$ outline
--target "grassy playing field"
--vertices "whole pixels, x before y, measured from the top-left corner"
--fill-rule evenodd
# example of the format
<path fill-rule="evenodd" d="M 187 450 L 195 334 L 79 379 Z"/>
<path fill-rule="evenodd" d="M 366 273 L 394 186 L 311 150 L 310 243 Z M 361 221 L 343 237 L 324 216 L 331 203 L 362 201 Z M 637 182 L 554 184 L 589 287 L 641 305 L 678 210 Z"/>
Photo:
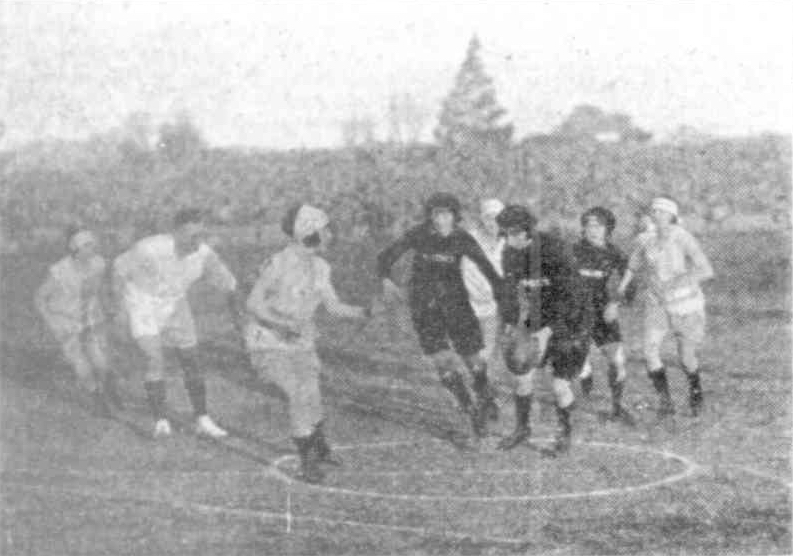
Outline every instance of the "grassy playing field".
<path fill-rule="evenodd" d="M 625 396 L 639 424 L 634 428 L 600 421 L 609 404 L 603 361 L 596 358 L 596 392 L 574 412 L 574 445 L 569 457 L 544 459 L 539 451 L 552 433 L 555 419 L 548 385 L 544 382 L 532 417 L 536 439 L 506 455 L 493 449 L 498 437 L 512 429 L 509 379 L 499 367 L 494 370 L 503 416 L 476 452 L 461 449 L 458 440 L 467 427 L 420 358 L 403 307 L 364 326 L 322 318 L 321 352 L 329 433 L 346 465 L 330 472 L 324 485 L 310 486 L 291 480 L 296 466 L 283 399 L 277 391 L 248 381 L 245 361 L 217 296 L 200 286 L 194 291 L 212 412 L 233 434 L 223 441 L 202 440 L 192 433 L 189 406 L 176 369 L 169 376 L 169 406 L 179 432 L 168 439 L 154 441 L 141 385 L 143 360 L 121 330 L 116 330 L 114 361 L 121 374 L 128 407 L 111 421 L 92 418 L 53 342 L 32 310 L 32 294 L 57 250 L 5 256 L 2 261 L 1 445 L 2 449 L 2 554 L 201 554 L 699 554 L 779 554 L 791 552 L 791 383 L 789 235 L 759 234 L 705 239 L 719 278 L 709 284 L 709 340 L 702 351 L 706 412 L 696 420 L 687 415 L 685 378 L 675 367 L 669 374 L 678 413 L 666 422 L 655 423 L 655 398 L 638 356 L 638 320 L 634 309 L 623 314 L 631 374 Z M 347 300 L 369 296 L 374 279 L 361 273 L 363 254 L 339 246 L 331 256 L 337 267 L 336 282 Z M 219 250 L 241 276 L 249 276 L 264 254 L 263 250 L 226 244 Z"/>

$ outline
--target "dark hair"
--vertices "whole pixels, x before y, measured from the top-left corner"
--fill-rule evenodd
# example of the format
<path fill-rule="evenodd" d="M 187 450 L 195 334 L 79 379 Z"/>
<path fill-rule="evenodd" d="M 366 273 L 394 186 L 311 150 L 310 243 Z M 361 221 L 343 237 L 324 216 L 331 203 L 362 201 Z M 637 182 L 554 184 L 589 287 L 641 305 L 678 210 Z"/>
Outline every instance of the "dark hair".
<path fill-rule="evenodd" d="M 282 219 L 281 224 L 281 228 L 284 233 L 290 237 L 294 238 L 294 226 L 297 215 L 303 205 L 302 203 L 298 203 L 289 208 Z M 302 239 L 303 245 L 310 248 L 318 246 L 321 242 L 321 238 L 318 232 L 315 232 Z"/>
<path fill-rule="evenodd" d="M 496 216 L 496 221 L 502 231 L 505 232 L 512 229 L 520 229 L 531 235 L 536 227 L 537 220 L 528 208 L 520 205 L 509 205 Z"/>
<path fill-rule="evenodd" d="M 425 204 L 425 216 L 426 220 L 430 220 L 432 216 L 432 212 L 437 209 L 444 209 L 449 211 L 453 214 L 455 222 L 460 222 L 461 218 L 461 205 L 459 199 L 450 193 L 440 192 L 432 195 L 428 198 Z"/>
<path fill-rule="evenodd" d="M 200 223 L 204 220 L 204 215 L 203 211 L 197 208 L 183 208 L 176 212 L 173 220 L 174 226 L 178 228 L 190 223 Z"/>
<path fill-rule="evenodd" d="M 286 212 L 284 216 L 281 221 L 281 228 L 284 233 L 290 237 L 293 237 L 294 231 L 294 226 L 297 214 L 302 206 L 302 203 L 297 203 L 289 208 Z"/>
<path fill-rule="evenodd" d="M 580 221 L 581 226 L 585 227 L 587 222 L 590 217 L 596 218 L 606 229 L 606 234 L 610 236 L 613 232 L 616 226 L 616 218 L 612 211 L 604 207 L 598 206 L 587 209 L 581 216 Z"/>

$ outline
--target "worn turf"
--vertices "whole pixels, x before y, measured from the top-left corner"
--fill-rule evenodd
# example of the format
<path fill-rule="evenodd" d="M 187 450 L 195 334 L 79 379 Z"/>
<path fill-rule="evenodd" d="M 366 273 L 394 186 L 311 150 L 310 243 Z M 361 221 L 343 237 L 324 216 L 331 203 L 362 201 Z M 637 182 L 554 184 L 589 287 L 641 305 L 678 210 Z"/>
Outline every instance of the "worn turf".
<path fill-rule="evenodd" d="M 626 401 L 636 420 L 635 428 L 600 419 L 610 402 L 602 361 L 596 359 L 595 389 L 591 401 L 579 400 L 574 417 L 574 444 L 569 455 L 557 458 L 542 457 L 555 423 L 548 383 L 542 380 L 532 416 L 533 442 L 504 455 L 494 445 L 512 426 L 508 376 L 500 369 L 493 370 L 503 417 L 478 446 L 470 446 L 468 426 L 419 356 L 402 308 L 377 318 L 366 327 L 322 319 L 321 355 L 329 434 L 345 467 L 329 470 L 324 485 L 313 487 L 294 480 L 295 465 L 283 395 L 271 386 L 251 383 L 243 356 L 217 296 L 199 287 L 195 293 L 212 412 L 233 434 L 220 442 L 201 439 L 193 434 L 188 402 L 175 369 L 168 376 L 170 414 L 178 429 L 171 438 L 154 441 L 140 382 L 143 359 L 121 330 L 117 330 L 114 353 L 128 407 L 109 421 L 93 417 L 46 331 L 30 309 L 32 293 L 53 253 L 3 257 L 3 311 L 1 415 L 2 554 L 507 554 L 782 554 L 791 552 L 791 405 L 789 292 L 784 267 L 761 284 L 747 268 L 714 256 L 719 278 L 706 290 L 710 301 L 709 341 L 702 351 L 706 411 L 696 419 L 687 414 L 685 377 L 675 368 L 670 369 L 671 386 L 678 413 L 659 423 L 654 414 L 655 399 L 638 357 L 637 315 L 632 309 L 623 316 L 630 357 Z M 250 257 L 227 251 L 237 268 Z M 752 247 L 746 237 L 733 244 Z"/>

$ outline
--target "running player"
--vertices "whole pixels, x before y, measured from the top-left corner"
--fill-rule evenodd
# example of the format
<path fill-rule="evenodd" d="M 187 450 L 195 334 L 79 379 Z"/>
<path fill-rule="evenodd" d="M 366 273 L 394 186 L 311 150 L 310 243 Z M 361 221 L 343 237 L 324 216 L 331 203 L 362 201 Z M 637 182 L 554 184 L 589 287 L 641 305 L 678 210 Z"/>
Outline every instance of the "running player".
<path fill-rule="evenodd" d="M 677 224 L 679 208 L 676 202 L 668 197 L 658 197 L 651 202 L 651 213 L 656 229 L 654 234 L 646 236 L 631 255 L 627 270 L 617 292 L 623 294 L 637 271 L 645 269 L 648 289 L 644 297 L 644 322 L 643 347 L 646 366 L 653 385 L 660 396 L 659 417 L 675 413 L 669 390 L 666 370 L 660 357 L 660 348 L 664 338 L 670 330 L 674 333 L 681 365 L 689 384 L 689 404 L 694 417 L 700 413 L 703 400 L 698 361 L 696 352 L 705 335 L 705 302 L 700 283 L 713 277 L 713 270 L 698 241 L 687 231 Z"/>
<path fill-rule="evenodd" d="M 490 283 L 469 258 L 463 256 L 462 263 L 463 277 L 471 305 L 479 321 L 482 332 L 484 346 L 479 354 L 492 370 L 500 322 L 496 299 Z M 480 204 L 478 224 L 470 229 L 469 233 L 477 242 L 497 272 L 501 275 L 502 271 L 501 257 L 504 246 L 504 239 L 500 236 L 496 217 L 504 208 L 504 204 L 497 198 L 483 200 Z M 490 404 L 488 418 L 495 421 L 498 417 L 497 404 Z"/>
<path fill-rule="evenodd" d="M 426 201 L 424 222 L 408 230 L 401 238 L 378 255 L 378 271 L 386 298 L 401 297 L 400 289 L 389 277 L 392 265 L 409 249 L 415 252 L 409 286 L 409 306 L 414 328 L 424 354 L 432 360 L 439 374 L 441 383 L 453 394 L 461 410 L 470 416 L 475 437 L 485 436 L 486 416 L 497 411 L 488 383 L 487 364 L 480 354 L 485 345 L 479 323 L 473 310 L 462 278 L 461 259 L 465 256 L 474 263 L 487 279 L 498 300 L 500 299 L 502 280 L 474 238 L 460 226 L 460 204 L 457 198 L 447 193 L 436 193 Z M 458 370 L 454 351 L 460 356 L 473 376 L 473 389 L 478 400 L 474 403 L 462 377 Z"/>
<path fill-rule="evenodd" d="M 529 419 L 531 410 L 534 378 L 538 369 L 548 365 L 552 366 L 558 428 L 551 454 L 556 455 L 569 449 L 572 428 L 570 418 L 574 400 L 571 381 L 579 372 L 587 354 L 590 342 L 591 306 L 577 272 L 577 267 L 569 248 L 558 238 L 535 230 L 536 220 L 529 210 L 521 205 L 507 206 L 498 216 L 499 225 L 506 235 L 506 246 L 503 256 L 503 266 L 507 287 L 503 315 L 505 326 L 502 340 L 505 360 L 510 371 L 516 375 L 515 402 L 516 424 L 514 431 L 499 443 L 498 449 L 511 450 L 530 437 Z M 520 323 L 520 295 L 526 295 L 528 310 L 522 327 Z"/>
<path fill-rule="evenodd" d="M 608 381 L 612 396 L 612 407 L 611 418 L 618 419 L 631 423 L 632 419 L 621 403 L 626 375 L 624 352 L 618 319 L 619 300 L 614 296 L 609 294 L 608 284 L 610 279 L 621 278 L 627 267 L 627 258 L 610 240 L 616 224 L 616 218 L 610 210 L 597 206 L 589 209 L 582 214 L 581 219 L 583 237 L 572 249 L 578 265 L 578 272 L 586 288 L 589 300 L 592 305 L 594 322 L 591 333 L 593 342 L 602 352 L 609 362 Z M 582 390 L 586 398 L 591 393 L 593 381 L 591 364 L 587 360 L 580 378 Z"/>
<path fill-rule="evenodd" d="M 195 413 L 197 433 L 215 438 L 227 436 L 227 432 L 213 421 L 207 411 L 205 379 L 198 360 L 196 329 L 187 297 L 188 289 L 202 277 L 206 277 L 212 285 L 228 293 L 228 305 L 236 324 L 239 328 L 239 301 L 236 295 L 237 281 L 213 249 L 203 241 L 204 228 L 202 212 L 196 209 L 183 209 L 175 215 L 173 233 L 150 236 L 140 240 L 116 259 L 114 266 L 114 286 L 128 317 L 132 336 L 149 360 L 144 385 L 151 410 L 155 420 L 155 437 L 171 435 L 171 427 L 166 415 L 166 384 L 164 378 L 164 347 L 173 348 L 184 373 L 184 385 Z"/>
<path fill-rule="evenodd" d="M 98 243 L 95 235 L 90 230 L 74 230 L 67 234 L 69 254 L 50 267 L 47 279 L 38 289 L 35 296 L 35 305 L 59 343 L 64 357 L 73 369 L 82 385 L 91 395 L 93 413 L 101 417 L 111 417 L 111 404 L 121 410 L 122 404 L 117 388 L 117 375 L 109 367 L 107 351 L 107 338 L 101 292 L 106 279 L 106 262 L 97 252 Z"/>
<path fill-rule="evenodd" d="M 345 304 L 339 300 L 332 284 L 330 265 L 318 254 L 325 250 L 332 237 L 327 216 L 323 211 L 309 205 L 300 205 L 288 211 L 282 223 L 282 229 L 295 241 L 264 262 L 247 302 L 247 309 L 253 320 L 246 326 L 246 343 L 253 367 L 261 377 L 275 383 L 288 395 L 292 434 L 301 459 L 301 476 L 306 482 L 317 483 L 324 478 L 318 463 L 340 464 L 332 455 L 323 430 L 323 415 L 320 388 L 320 364 L 315 347 L 316 332 L 313 317 L 318 307 L 322 305 L 333 315 L 349 318 L 367 318 L 370 314 L 368 309 Z"/>

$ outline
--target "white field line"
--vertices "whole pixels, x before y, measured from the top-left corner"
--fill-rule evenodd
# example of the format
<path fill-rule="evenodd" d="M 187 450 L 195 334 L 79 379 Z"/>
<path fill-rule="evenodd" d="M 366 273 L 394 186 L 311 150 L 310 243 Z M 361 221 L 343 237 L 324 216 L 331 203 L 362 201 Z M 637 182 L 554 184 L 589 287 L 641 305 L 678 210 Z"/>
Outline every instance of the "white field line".
<path fill-rule="evenodd" d="M 684 469 L 680 472 L 658 480 L 639 485 L 553 494 L 528 495 L 479 496 L 400 494 L 352 490 L 346 488 L 304 484 L 304 488 L 343 495 L 397 500 L 424 501 L 494 502 L 539 501 L 587 498 L 630 494 L 671 484 L 692 477 L 703 468 L 695 462 L 679 454 L 653 448 L 592 441 L 578 444 L 586 444 L 608 448 L 655 454 L 665 459 L 673 460 L 683 464 Z M 411 442 L 401 442 L 397 441 L 336 447 L 339 449 L 372 448 L 388 446 L 411 444 Z M 286 462 L 294 459 L 294 455 L 285 455 L 274 461 L 273 466 L 283 475 L 282 479 L 287 481 L 292 479 L 286 474 L 279 467 Z M 527 468 L 515 472 L 526 474 L 533 473 L 534 469 Z"/>
<path fill-rule="evenodd" d="M 273 520 L 286 520 L 291 533 L 291 523 L 301 521 L 334 525 L 371 528 L 413 534 L 426 537 L 466 539 L 505 544 L 525 544 L 527 539 L 493 536 L 449 530 L 434 530 L 422 527 L 393 525 L 327 518 L 315 516 L 293 516 L 289 513 L 275 512 L 242 508 L 236 508 L 191 502 L 138 496 L 128 496 L 116 497 L 111 493 L 97 492 L 40 485 L 27 485 L 16 483 L 14 487 L 51 496 L 54 492 L 110 501 L 127 500 L 155 504 L 160 504 L 184 511 L 212 515 L 221 515 L 262 521 Z"/>

